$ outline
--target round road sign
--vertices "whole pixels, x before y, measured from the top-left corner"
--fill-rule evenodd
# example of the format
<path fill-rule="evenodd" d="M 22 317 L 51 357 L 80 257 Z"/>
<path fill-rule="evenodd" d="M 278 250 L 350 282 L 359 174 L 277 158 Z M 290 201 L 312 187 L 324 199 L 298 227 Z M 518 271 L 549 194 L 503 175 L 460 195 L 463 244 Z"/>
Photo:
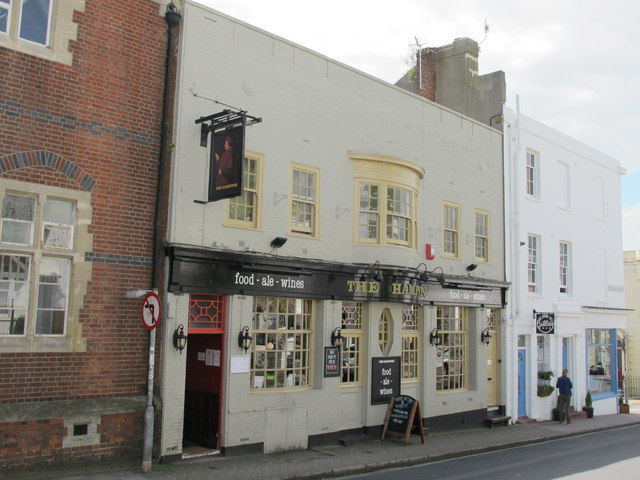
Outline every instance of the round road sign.
<path fill-rule="evenodd" d="M 141 319 L 144 326 L 149 330 L 155 329 L 160 320 L 161 312 L 161 305 L 159 297 L 156 293 L 152 292 L 145 294 L 141 306 Z"/>

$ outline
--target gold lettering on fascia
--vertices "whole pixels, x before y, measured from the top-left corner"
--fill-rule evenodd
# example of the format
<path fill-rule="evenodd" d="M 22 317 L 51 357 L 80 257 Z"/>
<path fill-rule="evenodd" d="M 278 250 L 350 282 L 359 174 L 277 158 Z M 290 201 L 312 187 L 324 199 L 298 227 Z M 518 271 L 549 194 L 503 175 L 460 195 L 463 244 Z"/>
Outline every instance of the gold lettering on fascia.
<path fill-rule="evenodd" d="M 348 293 L 380 293 L 380 285 L 378 282 L 360 281 L 346 280 L 347 288 Z"/>
<path fill-rule="evenodd" d="M 426 296 L 427 292 L 427 288 L 424 286 L 412 284 L 393 283 L 391 293 L 393 295 L 403 295 L 422 296 Z"/>

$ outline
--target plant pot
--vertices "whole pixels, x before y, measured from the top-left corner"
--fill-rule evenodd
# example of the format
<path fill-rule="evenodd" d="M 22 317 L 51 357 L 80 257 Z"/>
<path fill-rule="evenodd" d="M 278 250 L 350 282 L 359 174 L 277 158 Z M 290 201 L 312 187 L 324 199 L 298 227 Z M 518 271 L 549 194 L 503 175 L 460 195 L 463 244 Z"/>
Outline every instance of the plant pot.
<path fill-rule="evenodd" d="M 593 418 L 594 412 L 594 408 L 592 407 L 583 407 L 583 409 L 587 414 L 587 418 Z"/>
<path fill-rule="evenodd" d="M 538 386 L 537 393 L 538 397 L 547 397 L 551 395 L 555 389 L 554 387 L 548 386 Z"/>
<path fill-rule="evenodd" d="M 624 405 L 619 405 L 619 413 L 629 414 L 630 412 L 629 405 L 622 404 Z"/>

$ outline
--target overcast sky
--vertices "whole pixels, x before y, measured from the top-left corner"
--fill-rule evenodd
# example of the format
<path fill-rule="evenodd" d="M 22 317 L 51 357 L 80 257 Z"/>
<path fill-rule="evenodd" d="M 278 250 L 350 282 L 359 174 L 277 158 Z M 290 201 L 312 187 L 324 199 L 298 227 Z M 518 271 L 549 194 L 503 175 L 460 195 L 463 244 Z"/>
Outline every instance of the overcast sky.
<path fill-rule="evenodd" d="M 425 48 L 445 45 L 460 37 L 469 37 L 481 43 L 479 63 L 480 74 L 501 70 L 505 71 L 507 84 L 507 104 L 514 108 L 519 95 L 521 112 L 618 160 L 627 172 L 622 178 L 623 233 L 625 250 L 640 249 L 640 35 L 637 31 L 640 20 L 640 0 L 540 0 L 533 2 L 518 0 L 450 0 L 446 2 L 431 0 L 325 0 L 321 2 L 297 0 L 196 0 L 210 7 L 391 83 L 395 83 L 410 66 L 408 60 L 417 40 Z M 485 35 L 485 21 L 489 30 Z"/>

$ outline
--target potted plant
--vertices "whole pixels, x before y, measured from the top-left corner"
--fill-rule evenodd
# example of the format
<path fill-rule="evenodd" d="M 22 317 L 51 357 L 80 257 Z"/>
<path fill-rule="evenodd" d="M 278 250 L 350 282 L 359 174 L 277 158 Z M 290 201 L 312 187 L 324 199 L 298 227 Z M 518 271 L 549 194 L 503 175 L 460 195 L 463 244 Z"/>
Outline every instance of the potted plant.
<path fill-rule="evenodd" d="M 583 408 L 583 409 L 587 414 L 587 418 L 593 418 L 594 409 L 593 409 L 591 393 L 588 391 L 585 398 L 585 404 Z"/>
<path fill-rule="evenodd" d="M 629 414 L 630 412 L 629 404 L 625 402 L 622 396 L 620 396 L 619 399 L 619 413 Z"/>
<path fill-rule="evenodd" d="M 538 373 L 539 385 L 538 383 L 537 395 L 540 397 L 546 397 L 551 395 L 555 388 L 549 384 L 550 380 L 552 379 L 554 375 L 553 371 L 539 371 Z"/>
<path fill-rule="evenodd" d="M 537 391 L 537 395 L 540 397 L 546 397 L 551 395 L 555 389 L 556 388 L 550 385 L 539 385 Z"/>

